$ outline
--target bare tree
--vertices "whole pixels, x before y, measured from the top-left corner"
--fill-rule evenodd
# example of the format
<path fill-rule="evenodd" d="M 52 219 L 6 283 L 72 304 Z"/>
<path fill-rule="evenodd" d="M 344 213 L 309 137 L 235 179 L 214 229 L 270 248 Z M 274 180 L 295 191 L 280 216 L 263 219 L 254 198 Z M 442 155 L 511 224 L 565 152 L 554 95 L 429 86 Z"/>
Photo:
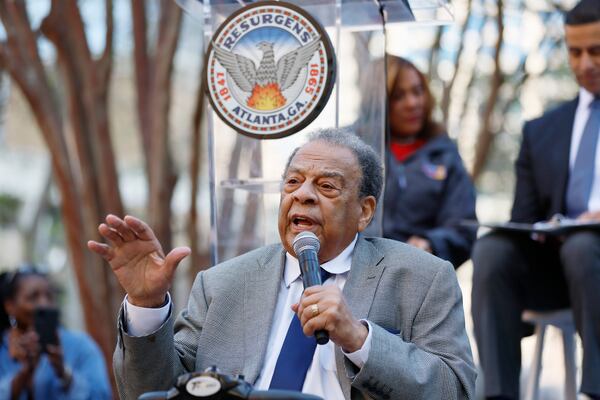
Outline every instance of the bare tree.
<path fill-rule="evenodd" d="M 209 258 L 205 252 L 200 250 L 209 246 L 202 246 L 202 240 L 200 228 L 198 222 L 198 216 L 197 197 L 199 193 L 200 178 L 203 174 L 201 168 L 202 164 L 201 155 L 203 153 L 202 140 L 202 126 L 206 102 L 206 81 L 204 78 L 204 69 L 200 68 L 200 85 L 197 93 L 195 106 L 192 123 L 192 151 L 190 163 L 190 178 L 191 182 L 190 203 L 190 213 L 188 227 L 187 226 L 190 242 L 191 253 L 190 258 L 190 267 L 188 275 L 188 281 L 192 283 L 200 269 L 210 267 Z"/>
<path fill-rule="evenodd" d="M 440 105 L 443 117 L 443 122 L 446 126 L 448 124 L 451 95 L 456 79 L 460 67 L 461 59 L 464 49 L 464 42 L 462 39 L 456 52 L 455 67 L 450 80 L 446 83 L 444 81 Z M 464 37 L 470 23 L 472 14 L 472 0 L 468 0 L 467 7 L 467 15 L 464 22 L 461 27 L 460 38 Z M 433 48 L 438 50 L 444 28 L 440 28 L 438 31 L 438 35 L 436 39 L 436 46 Z M 434 69 L 433 64 L 434 57 L 430 55 L 430 79 Z"/>
<path fill-rule="evenodd" d="M 10 91 L 10 87 L 8 78 L 6 77 L 4 72 L 2 68 L 0 68 L 0 144 L 3 139 L 3 132 L 5 120 L 6 109 Z"/>
<path fill-rule="evenodd" d="M 86 242 L 91 239 L 100 240 L 96 227 L 108 212 L 123 216 L 124 209 L 119 192 L 118 177 L 109 125 L 108 100 L 113 58 L 113 0 L 105 0 L 105 46 L 98 58 L 93 56 L 85 36 L 85 26 L 76 0 L 52 0 L 49 13 L 44 19 L 38 32 L 30 24 L 24 0 L 0 1 L 0 18 L 6 32 L 6 40 L 0 44 L 0 68 L 5 69 L 25 96 L 37 121 L 50 153 L 54 178 L 61 195 L 61 209 L 71 263 L 76 275 L 86 328 L 101 347 L 106 359 L 110 360 L 115 340 L 114 317 L 124 295 L 110 270 L 101 259 L 87 251 Z M 171 161 L 168 137 L 169 127 L 168 122 L 172 68 L 181 25 L 181 11 L 173 1 L 161 0 L 156 42 L 150 47 L 147 29 L 146 1 L 132 0 L 132 14 L 134 30 L 136 85 L 138 100 L 139 129 L 146 161 L 149 195 L 148 215 L 165 247 L 171 247 L 170 204 L 176 177 Z M 41 33 L 55 46 L 61 77 L 56 82 L 51 79 L 52 69 L 44 65 L 38 50 L 38 38 Z"/>
<path fill-rule="evenodd" d="M 504 79 L 500 62 L 500 53 L 502 48 L 504 33 L 504 7 L 503 0 L 498 0 L 496 18 L 497 35 L 496 44 L 494 48 L 494 71 L 491 78 L 489 91 L 482 115 L 482 124 L 478 135 L 475 156 L 471 172 L 474 179 L 478 178 L 482 171 L 490 149 L 494 134 L 491 127 L 495 109 L 498 99 L 499 91 Z"/>
<path fill-rule="evenodd" d="M 37 47 L 37 32 L 33 32 L 23 1 L 0 2 L 0 17 L 7 34 L 6 42 L 0 44 L 0 60 L 25 96 L 39 125 L 50 152 L 55 182 L 61 192 L 61 208 L 72 266 L 77 278 L 86 327 L 98 343 L 107 359 L 112 351 L 114 336 L 109 324 L 98 324 L 99 320 L 110 321 L 116 312 L 115 292 L 118 292 L 112 275 L 98 258 L 91 255 L 86 248 L 86 239 L 99 238 L 95 228 L 103 212 L 123 213 L 123 207 L 117 191 L 111 190 L 118 182 L 108 127 L 106 111 L 107 88 L 110 71 L 112 40 L 112 1 L 106 1 L 107 28 L 105 49 L 100 59 L 93 59 L 86 42 L 80 13 L 75 0 L 55 1 L 51 3 L 50 12 L 42 23 L 41 30 L 57 47 L 58 61 L 63 73 L 70 130 L 65 121 L 54 83 L 50 81 L 48 72 L 42 62 Z M 71 140 L 76 146 L 68 146 Z"/>
<path fill-rule="evenodd" d="M 553 56 L 562 41 L 561 11 L 569 7 L 569 2 L 549 0 L 535 3 L 520 1 L 509 3 L 502 1 L 466 0 L 466 18 L 460 27 L 448 26 L 440 27 L 435 38 L 429 47 L 429 78 L 439 84 L 431 86 L 439 89 L 440 105 L 444 122 L 457 121 L 456 125 L 449 127 L 457 138 L 474 144 L 469 166 L 473 177 L 479 183 L 484 172 L 513 174 L 512 160 L 516 154 L 505 154 L 508 147 L 500 148 L 495 145 L 496 138 L 506 133 L 515 144 L 509 148 L 514 152 L 518 146 L 520 129 L 513 124 L 503 123 L 522 109 L 521 96 L 528 83 L 543 76 L 555 78 L 566 74 L 566 58 L 557 67 Z M 525 14 L 532 20 L 539 19 L 540 41 L 536 49 L 528 52 L 522 44 L 525 28 L 522 22 Z M 449 60 L 449 55 L 454 63 L 453 73 L 442 81 L 435 67 L 440 59 Z M 547 61 L 546 69 L 535 74 L 530 73 L 527 66 L 532 60 L 532 54 Z M 511 60 L 511 66 L 503 65 L 503 51 L 506 47 Z M 489 165 L 489 161 L 501 153 L 502 164 Z M 496 35 L 492 42 L 485 39 L 494 30 Z M 540 93 L 544 101 L 554 101 L 545 93 Z M 502 190 L 494 184 L 494 190 Z M 448 34 L 451 40 L 444 41 Z M 475 135 L 471 133 L 475 127 Z M 508 186 L 503 190 L 510 190 Z"/>
<path fill-rule="evenodd" d="M 155 42 L 152 47 L 148 37 L 147 14 L 147 1 L 131 0 L 133 22 L 134 44 L 134 60 L 136 79 L 138 120 L 145 158 L 149 189 L 148 219 L 159 239 L 166 248 L 171 248 L 171 201 L 177 177 L 172 160 L 168 138 L 169 127 L 168 112 L 171 101 L 170 90 L 174 56 L 180 34 L 182 11 L 173 1 L 161 0 L 161 12 Z"/>

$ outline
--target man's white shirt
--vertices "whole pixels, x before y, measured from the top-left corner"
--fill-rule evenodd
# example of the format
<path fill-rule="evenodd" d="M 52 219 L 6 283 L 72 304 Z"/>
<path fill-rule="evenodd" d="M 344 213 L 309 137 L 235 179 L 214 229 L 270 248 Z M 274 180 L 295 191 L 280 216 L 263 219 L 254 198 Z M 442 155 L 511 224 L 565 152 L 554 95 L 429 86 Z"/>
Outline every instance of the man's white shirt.
<path fill-rule="evenodd" d="M 286 252 L 286 257 L 283 280 L 281 282 L 268 341 L 264 364 L 254 387 L 259 390 L 267 390 L 270 384 L 278 357 L 294 314 L 290 307 L 299 301 L 303 291 L 303 287 L 298 260 Z M 337 376 L 337 371 L 335 359 L 334 345 L 331 341 L 325 345 L 317 345 L 313 359 L 305 380 L 302 392 L 333 400 L 344 398 Z M 135 306 L 129 303 L 126 296 L 124 303 L 124 307 L 128 333 L 133 336 L 144 336 L 155 332 L 168 318 L 171 307 L 171 300 L 169 295 L 166 304 L 160 308 L 144 308 Z M 330 285 L 335 284 L 343 291 L 351 265 L 352 257 L 358 234 L 351 243 L 337 257 L 320 266 L 332 275 L 323 285 Z M 372 331 L 369 326 L 369 333 L 362 348 L 352 353 L 344 353 L 347 358 L 360 368 L 366 363 L 371 345 Z"/>
<path fill-rule="evenodd" d="M 578 105 L 575 114 L 571 142 L 569 164 L 569 171 L 572 171 L 583 132 L 590 115 L 590 104 L 594 99 L 594 95 L 590 92 L 580 87 Z M 598 140 L 596 147 L 594 178 L 590 195 L 588 202 L 588 211 L 600 211 L 600 140 Z M 600 129 L 598 133 L 600 136 Z"/>

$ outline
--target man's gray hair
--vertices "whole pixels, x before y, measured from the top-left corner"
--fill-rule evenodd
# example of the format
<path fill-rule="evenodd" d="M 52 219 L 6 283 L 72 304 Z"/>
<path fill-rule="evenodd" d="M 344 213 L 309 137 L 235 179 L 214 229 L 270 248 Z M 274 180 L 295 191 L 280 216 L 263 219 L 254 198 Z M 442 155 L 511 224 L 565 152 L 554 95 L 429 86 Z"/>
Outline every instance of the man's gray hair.
<path fill-rule="evenodd" d="M 337 146 L 349 149 L 357 158 L 362 174 L 359 192 L 359 198 L 363 198 L 367 196 L 374 196 L 377 201 L 382 191 L 383 181 L 383 171 L 381 162 L 379 157 L 372 147 L 367 144 L 361 139 L 349 128 L 329 128 L 318 130 L 310 135 L 307 144 L 316 141 L 322 141 Z M 294 149 L 287 161 L 284 171 L 285 176 L 292 160 L 302 146 Z"/>

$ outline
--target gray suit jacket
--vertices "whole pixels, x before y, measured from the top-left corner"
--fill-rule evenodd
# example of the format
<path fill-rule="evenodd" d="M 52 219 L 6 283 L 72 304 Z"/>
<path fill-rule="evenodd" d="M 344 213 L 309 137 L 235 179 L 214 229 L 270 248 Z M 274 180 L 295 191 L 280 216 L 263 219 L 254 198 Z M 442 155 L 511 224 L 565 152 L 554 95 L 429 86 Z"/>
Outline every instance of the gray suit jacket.
<path fill-rule="evenodd" d="M 352 265 L 343 292 L 355 317 L 368 319 L 373 327 L 371 348 L 367 363 L 359 370 L 336 349 L 337 374 L 346 399 L 447 399 L 473 398 L 476 374 L 465 328 L 461 293 L 451 264 L 407 245 L 391 240 L 359 236 L 352 260 Z M 263 364 L 278 292 L 283 273 L 285 253 L 281 245 L 270 245 L 232 259 L 198 274 L 193 286 L 187 308 L 174 320 L 173 315 L 153 334 L 143 337 L 127 336 L 120 314 L 118 342 L 113 361 L 120 395 L 124 399 L 136 399 L 139 394 L 146 391 L 166 389 L 172 385 L 176 376 L 185 372 L 200 370 L 215 365 L 226 374 L 243 374 L 248 382 L 255 382 Z"/>

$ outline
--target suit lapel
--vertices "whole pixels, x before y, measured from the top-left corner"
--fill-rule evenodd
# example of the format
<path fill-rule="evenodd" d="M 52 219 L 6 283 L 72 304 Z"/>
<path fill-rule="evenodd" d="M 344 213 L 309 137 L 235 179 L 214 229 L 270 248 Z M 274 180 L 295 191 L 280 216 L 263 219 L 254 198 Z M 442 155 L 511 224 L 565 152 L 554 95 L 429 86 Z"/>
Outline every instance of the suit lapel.
<path fill-rule="evenodd" d="M 285 254 L 281 247 L 277 247 L 272 251 L 268 252 L 263 258 L 259 259 L 256 270 L 245 273 L 244 330 L 244 374 L 248 382 L 254 382 L 257 378 L 264 360 L 271 326 L 273 321 L 273 310 L 275 310 L 277 298 L 283 272 Z"/>
<path fill-rule="evenodd" d="M 384 257 L 382 253 L 369 242 L 360 235 L 353 254 L 351 268 L 343 292 L 346 301 L 356 319 L 367 319 L 384 267 L 382 261 Z M 336 346 L 335 351 L 337 372 L 339 381 L 346 399 L 350 399 L 351 389 L 350 382 L 345 372 L 346 371 L 343 353 L 340 348 Z"/>
<path fill-rule="evenodd" d="M 361 234 L 357 243 L 352 259 L 352 265 L 343 292 L 346 300 L 355 318 L 359 319 L 367 317 L 371 306 L 378 283 L 384 268 L 382 264 L 383 256 L 372 244 L 364 239 Z"/>
<path fill-rule="evenodd" d="M 554 131 L 556 134 L 556 139 L 554 143 L 555 155 L 554 159 L 558 168 L 558 173 L 555 177 L 556 180 L 554 185 L 551 185 L 554 189 L 552 196 L 552 201 L 555 205 L 554 209 L 558 212 L 565 210 L 565 196 L 569 173 L 569 163 L 570 151 L 575 114 L 578 102 L 578 98 L 567 103 L 563 113 L 563 117 L 558 119 L 556 127 Z"/>

